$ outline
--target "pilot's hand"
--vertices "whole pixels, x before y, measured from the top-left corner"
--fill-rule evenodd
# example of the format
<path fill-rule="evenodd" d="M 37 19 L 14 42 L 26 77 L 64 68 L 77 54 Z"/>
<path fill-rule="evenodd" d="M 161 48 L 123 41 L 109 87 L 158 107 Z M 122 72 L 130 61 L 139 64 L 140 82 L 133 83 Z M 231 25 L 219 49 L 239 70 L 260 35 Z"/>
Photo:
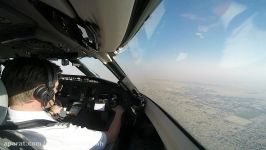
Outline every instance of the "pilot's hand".
<path fill-rule="evenodd" d="M 122 106 L 118 105 L 115 107 L 111 109 L 117 113 L 115 114 L 123 114 L 124 110 L 124 108 Z"/>
<path fill-rule="evenodd" d="M 54 105 L 50 108 L 53 114 L 59 114 L 61 110 L 62 108 L 63 110 L 63 108 L 57 105 Z"/>

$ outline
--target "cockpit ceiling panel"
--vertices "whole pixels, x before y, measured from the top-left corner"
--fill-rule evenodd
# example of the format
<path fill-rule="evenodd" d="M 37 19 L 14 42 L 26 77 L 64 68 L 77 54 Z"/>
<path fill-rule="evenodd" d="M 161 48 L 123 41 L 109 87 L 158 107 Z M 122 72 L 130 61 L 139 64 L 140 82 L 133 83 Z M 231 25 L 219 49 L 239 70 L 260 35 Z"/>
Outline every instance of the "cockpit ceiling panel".
<path fill-rule="evenodd" d="M 134 0 L 108 0 L 104 1 L 100 0 L 70 0 L 70 2 L 81 19 L 96 24 L 99 28 L 99 50 L 103 52 L 112 52 L 116 50 L 120 45 L 123 39 L 127 29 L 130 19 L 132 11 L 134 4 Z"/>
<path fill-rule="evenodd" d="M 100 0 L 27 0 L 14 0 L 2 1 L 0 0 L 0 5 L 3 9 L 0 8 L 8 13 L 3 7 L 9 7 L 11 12 L 16 12 L 21 16 L 25 16 L 17 18 L 26 18 L 23 25 L 20 24 L 13 27 L 20 30 L 8 38 L 2 39 L 2 44 L 8 40 L 10 46 L 12 46 L 12 40 L 21 40 L 34 39 L 46 43 L 51 43 L 52 45 L 61 49 L 68 53 L 77 53 L 83 56 L 93 56 L 97 53 L 107 53 L 116 51 L 119 47 L 124 45 L 131 38 L 128 38 L 131 32 L 137 32 L 134 22 L 143 22 L 141 24 L 147 19 L 145 17 L 139 21 L 141 17 L 136 17 L 136 13 L 132 12 L 139 12 L 138 16 L 142 16 L 143 12 L 138 10 L 146 10 L 144 14 L 149 14 L 153 11 L 149 11 L 148 6 L 158 0 L 146 0 L 140 7 L 144 9 L 138 9 L 141 5 L 136 5 L 139 0 L 108 0 L 104 1 Z M 2 12 L 0 16 L 5 17 Z M 87 33 L 87 38 L 83 36 Z M 136 27 L 141 28 L 141 25 Z M 7 27 L 11 29 L 10 26 Z M 11 35 L 10 32 L 7 33 Z"/>
<path fill-rule="evenodd" d="M 68 4 L 63 0 L 58 1 L 50 0 L 41 0 L 41 1 L 54 8 L 58 10 L 72 18 L 78 17 L 82 19 L 83 21 L 88 22 L 97 26 L 97 35 L 99 47 L 98 51 L 105 52 L 112 52 L 116 50 L 120 45 L 124 37 L 128 27 L 134 5 L 135 0 L 109 0 L 105 1 L 93 0 L 69 0 Z"/>

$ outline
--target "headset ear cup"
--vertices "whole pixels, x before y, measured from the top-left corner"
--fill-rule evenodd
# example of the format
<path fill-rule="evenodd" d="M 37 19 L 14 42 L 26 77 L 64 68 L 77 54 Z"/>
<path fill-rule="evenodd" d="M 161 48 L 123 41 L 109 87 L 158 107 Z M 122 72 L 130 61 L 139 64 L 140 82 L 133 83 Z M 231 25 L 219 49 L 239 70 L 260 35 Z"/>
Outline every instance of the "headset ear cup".
<path fill-rule="evenodd" d="M 54 99 L 54 96 L 55 94 L 53 90 L 48 90 L 47 96 L 46 99 L 47 101 L 50 100 Z"/>
<path fill-rule="evenodd" d="M 34 94 L 33 94 L 36 99 L 43 101 L 48 101 L 53 99 L 54 95 L 54 91 L 48 90 L 48 88 L 44 85 L 42 85 L 38 87 L 34 92 Z"/>

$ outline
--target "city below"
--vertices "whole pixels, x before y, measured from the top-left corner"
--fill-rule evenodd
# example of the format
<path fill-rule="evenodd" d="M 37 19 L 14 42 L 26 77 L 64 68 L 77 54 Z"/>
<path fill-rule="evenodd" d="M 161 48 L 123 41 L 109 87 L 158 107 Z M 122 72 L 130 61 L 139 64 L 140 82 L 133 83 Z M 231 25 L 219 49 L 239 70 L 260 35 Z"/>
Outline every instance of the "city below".
<path fill-rule="evenodd" d="M 239 150 L 262 149 L 266 149 L 266 101 L 262 98 L 255 98 L 257 94 L 256 92 L 248 91 L 240 88 L 228 87 L 217 85 L 196 83 L 192 82 L 176 82 L 164 80 L 154 80 L 149 83 L 148 81 L 137 84 L 138 88 L 145 94 L 153 100 L 159 105 L 168 113 L 180 124 L 197 140 L 207 149 L 226 150 Z"/>

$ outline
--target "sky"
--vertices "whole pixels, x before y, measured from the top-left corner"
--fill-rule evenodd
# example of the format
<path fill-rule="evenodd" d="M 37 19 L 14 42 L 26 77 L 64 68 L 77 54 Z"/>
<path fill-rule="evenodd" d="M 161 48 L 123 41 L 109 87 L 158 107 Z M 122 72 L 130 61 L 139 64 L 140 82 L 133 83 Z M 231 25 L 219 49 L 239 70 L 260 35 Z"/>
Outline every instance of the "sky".
<path fill-rule="evenodd" d="M 194 0 L 164 0 L 157 8 L 135 37 L 129 43 L 116 58 L 117 61 L 131 78 L 165 78 L 183 80 L 203 81 L 210 82 L 251 85 L 265 88 L 266 78 L 266 12 L 265 7 L 266 1 L 262 0 L 257 0 L 253 1 L 247 0 L 241 0 L 235 1 L 227 0 L 223 1 L 213 0 L 206 0 L 202 1 Z"/>

